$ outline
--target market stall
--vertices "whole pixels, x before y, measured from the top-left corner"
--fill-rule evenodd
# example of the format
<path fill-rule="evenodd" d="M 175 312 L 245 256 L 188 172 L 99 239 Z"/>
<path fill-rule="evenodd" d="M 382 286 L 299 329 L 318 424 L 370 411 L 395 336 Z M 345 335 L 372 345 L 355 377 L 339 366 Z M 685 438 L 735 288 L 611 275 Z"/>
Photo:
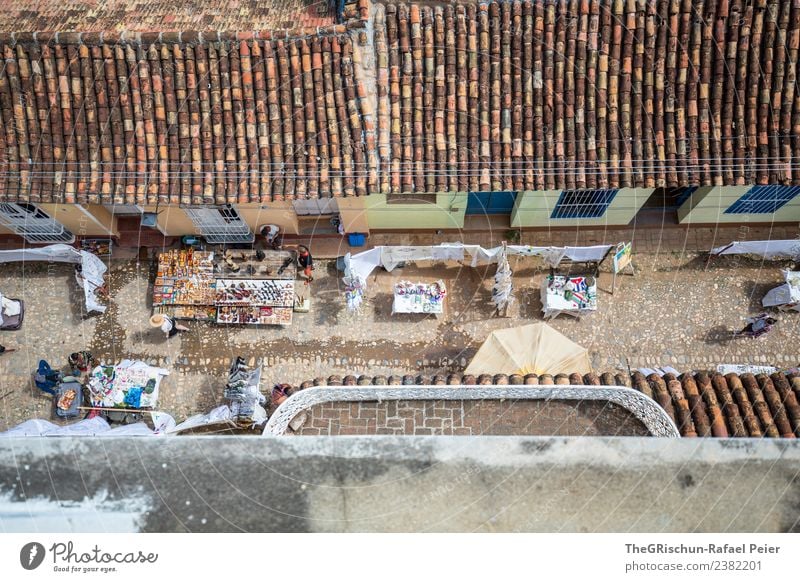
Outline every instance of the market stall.
<path fill-rule="evenodd" d="M 422 313 L 438 315 L 444 313 L 444 299 L 447 292 L 444 282 L 440 280 L 433 283 L 412 283 L 408 281 L 401 281 L 394 285 L 394 297 L 392 313 Z"/>
<path fill-rule="evenodd" d="M 96 366 L 89 374 L 86 385 L 88 398 L 92 407 L 105 409 L 112 408 L 144 410 L 153 410 L 157 405 L 161 380 L 169 374 L 168 370 L 151 366 L 141 361 L 129 360 L 124 360 L 115 366 Z"/>
<path fill-rule="evenodd" d="M 552 269 L 565 262 L 588 264 L 598 266 L 613 249 L 613 245 L 598 245 L 583 247 L 544 247 L 504 244 L 495 248 L 486 249 L 478 245 L 468 245 L 461 243 L 445 243 L 440 245 L 422 246 L 379 246 L 354 255 L 347 254 L 343 258 L 343 281 L 348 309 L 352 311 L 358 310 L 363 301 L 367 284 L 367 278 L 375 268 L 381 267 L 390 272 L 397 267 L 410 261 L 432 260 L 437 261 L 461 261 L 471 256 L 471 267 L 477 267 L 479 263 L 498 263 L 493 291 L 493 302 L 498 311 L 505 311 L 513 298 L 512 273 L 506 257 L 514 255 L 530 257 L 538 256 Z"/>
<path fill-rule="evenodd" d="M 563 313 L 577 317 L 597 310 L 597 297 L 596 280 L 592 277 L 569 277 L 561 275 L 551 275 L 544 278 L 541 290 L 541 297 L 545 319 L 552 319 Z"/>
<path fill-rule="evenodd" d="M 153 299 L 154 311 L 180 319 L 204 320 L 227 324 L 240 324 L 291 325 L 295 296 L 296 266 L 291 253 L 282 251 L 239 251 L 216 255 L 212 252 L 187 249 L 169 251 L 160 255 Z"/>

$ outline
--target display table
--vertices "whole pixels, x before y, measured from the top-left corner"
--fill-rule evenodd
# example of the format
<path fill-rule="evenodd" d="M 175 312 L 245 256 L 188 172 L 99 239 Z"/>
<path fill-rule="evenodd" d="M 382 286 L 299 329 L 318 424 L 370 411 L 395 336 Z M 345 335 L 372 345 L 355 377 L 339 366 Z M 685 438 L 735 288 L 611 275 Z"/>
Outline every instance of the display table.
<path fill-rule="evenodd" d="M 291 324 L 294 301 L 294 280 L 217 279 L 216 286 L 217 323 L 250 324 L 271 324 L 284 325 Z"/>
<path fill-rule="evenodd" d="M 401 281 L 394 286 L 394 297 L 392 313 L 422 313 L 438 315 L 444 313 L 444 299 L 447 292 L 444 282 L 440 280 L 434 283 L 412 283 L 408 281 Z"/>
<path fill-rule="evenodd" d="M 545 319 L 552 319 L 563 313 L 577 317 L 597 310 L 596 280 L 592 277 L 569 277 L 556 275 L 545 277 L 541 290 L 541 297 Z"/>
<path fill-rule="evenodd" d="M 134 409 L 155 408 L 157 404 L 161 379 L 169 374 L 168 370 L 151 366 L 141 361 L 124 360 L 115 366 L 98 366 L 93 369 L 88 378 L 87 386 L 90 401 L 92 406 L 105 408 L 130 408 Z"/>
<path fill-rule="evenodd" d="M 214 320 L 216 316 L 216 309 L 214 303 L 216 297 L 213 259 L 214 253 L 190 250 L 173 250 L 159 255 L 157 275 L 154 286 L 153 303 L 159 313 L 164 313 L 178 319 Z"/>
<path fill-rule="evenodd" d="M 283 251 L 266 251 L 260 260 L 254 251 L 237 251 L 216 257 L 214 252 L 187 250 L 173 250 L 160 255 L 153 302 L 155 312 L 164 313 L 178 319 L 204 320 L 227 324 L 291 325 L 295 294 L 296 264 L 291 253 Z"/>

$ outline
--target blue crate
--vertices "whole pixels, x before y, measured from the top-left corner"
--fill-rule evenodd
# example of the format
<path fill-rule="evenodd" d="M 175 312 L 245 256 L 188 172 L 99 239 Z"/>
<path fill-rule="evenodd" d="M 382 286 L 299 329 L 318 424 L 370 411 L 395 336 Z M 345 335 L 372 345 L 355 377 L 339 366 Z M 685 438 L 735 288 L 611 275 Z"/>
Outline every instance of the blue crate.
<path fill-rule="evenodd" d="M 350 233 L 348 236 L 348 242 L 351 247 L 361 247 L 365 245 L 365 234 L 361 233 Z"/>

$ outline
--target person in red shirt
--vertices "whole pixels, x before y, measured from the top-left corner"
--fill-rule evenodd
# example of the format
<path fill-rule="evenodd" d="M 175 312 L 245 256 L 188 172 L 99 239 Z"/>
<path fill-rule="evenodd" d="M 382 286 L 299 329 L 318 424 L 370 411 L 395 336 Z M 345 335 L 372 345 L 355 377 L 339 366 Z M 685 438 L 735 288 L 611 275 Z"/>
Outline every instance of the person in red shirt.
<path fill-rule="evenodd" d="M 298 245 L 298 257 L 297 259 L 298 265 L 302 270 L 303 274 L 310 283 L 313 279 L 312 275 L 313 265 L 313 259 L 308 248 L 302 245 Z"/>

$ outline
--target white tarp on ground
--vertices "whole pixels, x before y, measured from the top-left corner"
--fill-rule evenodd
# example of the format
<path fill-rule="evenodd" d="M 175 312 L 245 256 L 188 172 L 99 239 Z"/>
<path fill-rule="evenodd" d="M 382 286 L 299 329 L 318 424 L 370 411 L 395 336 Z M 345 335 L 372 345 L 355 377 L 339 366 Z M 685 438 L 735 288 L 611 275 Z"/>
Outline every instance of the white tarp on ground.
<path fill-rule="evenodd" d="M 756 374 L 771 374 L 776 372 L 777 368 L 769 366 L 759 366 L 743 364 L 721 364 L 717 366 L 717 372 L 724 375 L 731 373 L 734 373 L 740 375 L 747 373 Z"/>
<path fill-rule="evenodd" d="M 648 376 L 654 373 L 661 377 L 668 373 L 675 375 L 677 378 L 681 373 L 677 370 L 670 366 L 664 366 L 662 367 L 653 369 L 649 368 L 638 368 L 639 372 L 646 376 Z"/>
<path fill-rule="evenodd" d="M 107 421 L 100 417 L 95 417 L 83 420 L 68 425 L 60 426 L 48 421 L 40 419 L 34 419 L 26 421 L 4 432 L 0 432 L 0 437 L 63 436 L 152 436 L 156 434 L 143 422 L 111 428 Z"/>
<path fill-rule="evenodd" d="M 773 307 L 786 306 L 790 309 L 800 311 L 800 271 L 796 271 L 782 270 L 786 283 L 769 291 L 762 299 L 762 305 L 765 307 Z"/>
<path fill-rule="evenodd" d="M 166 432 L 169 434 L 175 434 L 189 429 L 218 423 L 228 421 L 232 421 L 232 412 L 228 405 L 221 405 L 207 413 L 194 415 L 184 421 Z"/>
<path fill-rule="evenodd" d="M 86 283 L 82 285 L 84 290 L 86 309 L 90 312 L 94 311 L 102 313 L 106 312 L 106 307 L 98 302 L 94 290 L 103 285 L 103 276 L 107 269 L 104 263 L 95 255 L 86 251 L 82 251 L 65 244 L 54 244 L 46 247 L 0 251 L 0 263 L 34 261 L 61 262 L 81 264 L 82 268 L 82 276 Z"/>
<path fill-rule="evenodd" d="M 724 246 L 718 247 L 711 250 L 711 255 L 749 254 L 761 256 L 767 259 L 800 259 L 800 240 L 793 240 L 747 241 L 736 241 Z"/>
<path fill-rule="evenodd" d="M 13 317 L 20 314 L 21 306 L 19 302 L 6 298 L 0 291 L 0 325 L 2 325 L 4 321 L 4 316 L 9 317 Z"/>

